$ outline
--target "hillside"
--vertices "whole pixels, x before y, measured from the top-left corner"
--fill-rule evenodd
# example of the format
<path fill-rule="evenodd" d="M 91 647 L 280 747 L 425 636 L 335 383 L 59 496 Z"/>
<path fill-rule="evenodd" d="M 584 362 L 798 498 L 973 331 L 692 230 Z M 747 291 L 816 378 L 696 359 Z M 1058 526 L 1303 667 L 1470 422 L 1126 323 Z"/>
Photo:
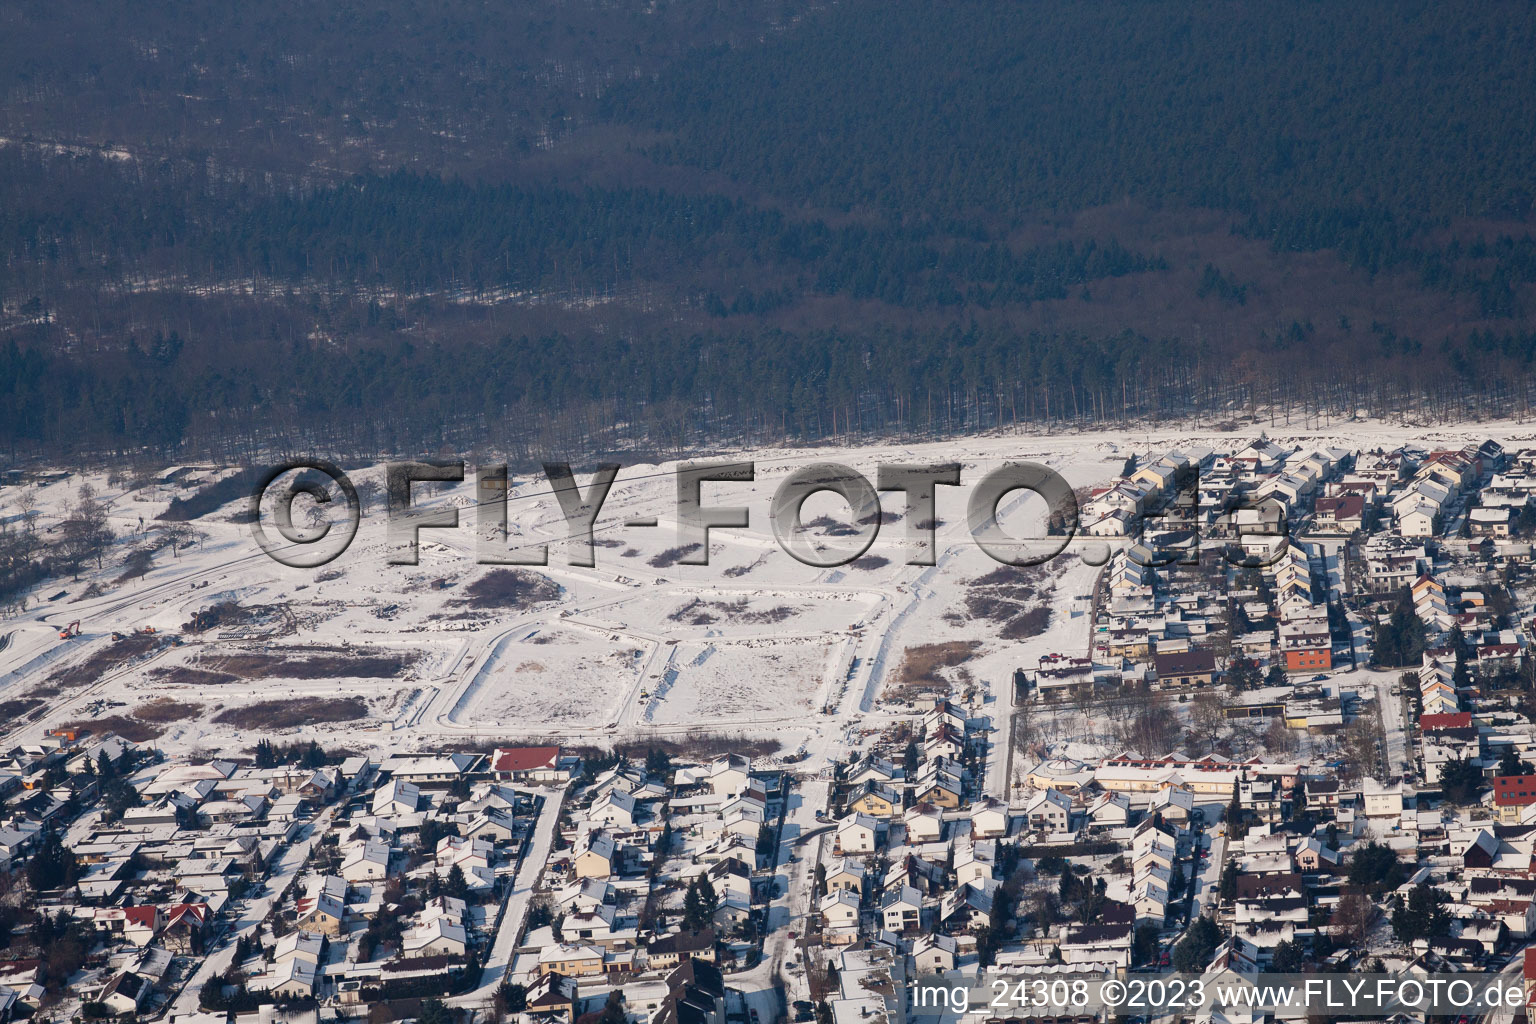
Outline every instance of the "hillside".
<path fill-rule="evenodd" d="M 138 448 L 230 452 L 279 441 L 351 453 L 436 446 L 452 435 L 523 451 L 556 443 L 568 449 L 975 429 L 1028 419 L 1103 420 L 1280 405 L 1430 416 L 1525 412 L 1536 337 L 1535 142 L 1536 28 L 1526 5 L 1147 3 L 600 3 L 319 5 L 278 2 L 129 12 L 106 2 L 7 4 L 0 18 L 0 442 L 17 453 Z"/>

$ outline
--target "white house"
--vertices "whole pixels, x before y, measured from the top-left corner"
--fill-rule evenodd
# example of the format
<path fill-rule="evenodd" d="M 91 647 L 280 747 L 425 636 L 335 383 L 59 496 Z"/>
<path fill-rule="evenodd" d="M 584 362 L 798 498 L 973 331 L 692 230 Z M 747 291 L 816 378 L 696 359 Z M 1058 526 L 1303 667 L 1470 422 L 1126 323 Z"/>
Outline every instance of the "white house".
<path fill-rule="evenodd" d="M 839 823 L 836 832 L 835 852 L 841 855 L 871 853 L 877 849 L 878 824 L 871 816 L 854 813 L 849 815 Z"/>

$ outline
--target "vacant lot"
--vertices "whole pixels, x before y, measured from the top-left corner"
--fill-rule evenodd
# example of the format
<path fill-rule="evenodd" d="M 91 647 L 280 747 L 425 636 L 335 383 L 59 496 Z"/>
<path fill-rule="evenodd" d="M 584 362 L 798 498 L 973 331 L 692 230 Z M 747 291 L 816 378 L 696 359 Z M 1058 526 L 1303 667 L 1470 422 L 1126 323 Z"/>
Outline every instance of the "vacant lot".
<path fill-rule="evenodd" d="M 1027 639 L 1043 633 L 1049 625 L 1050 610 L 1042 604 L 1054 592 L 1042 567 L 1000 566 L 971 583 L 965 599 L 965 611 L 971 619 L 1001 624 L 998 634 L 1002 639 L 1017 640 Z"/>
<path fill-rule="evenodd" d="M 690 555 L 701 548 L 700 544 L 695 543 L 667 549 L 648 560 L 651 567 L 664 568 L 673 566 L 679 563 L 681 559 Z"/>
<path fill-rule="evenodd" d="M 132 712 L 133 717 L 143 722 L 162 724 L 192 719 L 199 716 L 203 710 L 203 705 L 195 702 L 180 701 L 169 698 L 160 698 L 141 705 Z"/>
<path fill-rule="evenodd" d="M 732 601 L 710 601 L 699 598 L 694 598 L 667 616 L 670 621 L 696 625 L 710 625 L 722 619 L 731 623 L 752 625 L 778 623 L 795 616 L 796 610 L 783 605 L 762 609 L 751 609 L 748 599 L 742 598 Z"/>
<path fill-rule="evenodd" d="M 600 760 L 619 755 L 634 761 L 643 761 L 652 750 L 664 752 L 673 759 L 702 762 L 729 753 L 756 758 L 772 756 L 782 750 L 782 744 L 775 740 L 735 733 L 714 732 L 702 730 L 688 732 L 682 739 L 658 738 L 652 740 L 619 742 L 608 748 L 587 744 L 571 745 L 568 739 L 558 736 L 543 736 L 523 734 L 494 741 L 446 739 L 435 748 L 450 752 L 490 753 L 498 746 L 562 746 L 564 753 L 573 754 L 585 760 Z"/>
<path fill-rule="evenodd" d="M 482 609 L 499 609 L 524 610 L 559 599 L 561 591 L 559 586 L 541 574 L 519 569 L 493 569 L 465 587 L 466 597 L 450 602 L 454 605 Z"/>
<path fill-rule="evenodd" d="M 970 659 L 981 645 L 981 641 L 953 641 L 915 646 L 906 649 L 898 669 L 894 696 L 900 699 L 912 699 L 921 696 L 948 692 L 951 683 L 939 674 L 943 670 L 958 667 Z"/>
<path fill-rule="evenodd" d="M 1010 619 L 999 632 L 1000 639 L 1017 640 L 1027 639 L 1044 633 L 1049 626 L 1051 614 L 1048 608 L 1042 606 L 1031 609 Z"/>
<path fill-rule="evenodd" d="M 13 721 L 43 705 L 44 701 L 33 697 L 9 699 L 0 703 L 0 721 Z"/>
<path fill-rule="evenodd" d="M 219 686 L 240 681 L 239 677 L 226 672 L 219 672 L 188 666 L 160 666 L 150 670 L 149 675 L 159 682 L 175 685 L 197 687 Z"/>
<path fill-rule="evenodd" d="M 122 715 L 112 715 L 91 719 L 83 719 L 68 723 L 62 727 L 80 732 L 100 736 L 111 733 L 131 742 L 140 743 L 159 737 L 165 731 L 159 725 Z"/>
<path fill-rule="evenodd" d="M 216 724 L 227 724 L 249 729 L 284 730 L 308 725 L 359 720 L 367 717 L 369 707 L 361 698 L 301 698 L 289 700 L 262 701 L 222 711 L 212 719 Z"/>
<path fill-rule="evenodd" d="M 339 648 L 312 647 L 291 649 L 279 654 L 246 654 L 205 656 L 196 663 L 197 668 L 242 679 L 278 678 L 297 679 L 347 678 L 393 678 L 399 676 L 417 660 L 416 655 L 368 650 L 351 651 Z"/>
<path fill-rule="evenodd" d="M 163 639 L 154 635 L 132 634 L 119 641 L 113 642 L 95 651 L 80 664 L 60 669 L 49 676 L 45 682 L 59 688 L 80 686 L 95 682 L 104 675 L 160 648 Z"/>

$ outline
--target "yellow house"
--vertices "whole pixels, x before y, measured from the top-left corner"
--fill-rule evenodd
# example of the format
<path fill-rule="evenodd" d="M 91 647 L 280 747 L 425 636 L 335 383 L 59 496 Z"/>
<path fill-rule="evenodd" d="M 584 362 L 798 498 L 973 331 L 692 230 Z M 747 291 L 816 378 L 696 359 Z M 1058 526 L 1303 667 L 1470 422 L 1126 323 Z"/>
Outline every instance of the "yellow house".
<path fill-rule="evenodd" d="M 585 837 L 577 845 L 572 860 L 572 874 L 578 878 L 607 878 L 612 874 L 615 863 L 615 850 L 613 840 L 601 832 L 594 832 Z"/>
<path fill-rule="evenodd" d="M 322 893 L 314 897 L 302 897 L 297 902 L 298 919 L 296 923 L 305 930 L 329 936 L 338 936 L 342 933 L 345 913 L 343 904 L 331 897 Z"/>
<path fill-rule="evenodd" d="M 928 803 L 941 808 L 950 809 L 958 808 L 962 802 L 959 782 L 941 776 L 931 781 L 920 782 L 916 796 L 917 802 Z"/>
<path fill-rule="evenodd" d="M 604 973 L 604 956 L 601 950 L 588 946 L 557 944 L 545 948 L 539 955 L 539 970 L 541 974 L 552 973 L 568 977 L 583 977 Z"/>
<path fill-rule="evenodd" d="M 862 893 L 864 887 L 865 871 L 862 865 L 855 861 L 843 860 L 826 873 L 825 882 L 828 893 L 839 890 L 847 890 L 857 893 Z"/>
<path fill-rule="evenodd" d="M 871 780 L 862 787 L 860 795 L 848 805 L 853 810 L 873 817 L 887 819 L 892 818 L 901 811 L 900 799 L 894 791 Z"/>

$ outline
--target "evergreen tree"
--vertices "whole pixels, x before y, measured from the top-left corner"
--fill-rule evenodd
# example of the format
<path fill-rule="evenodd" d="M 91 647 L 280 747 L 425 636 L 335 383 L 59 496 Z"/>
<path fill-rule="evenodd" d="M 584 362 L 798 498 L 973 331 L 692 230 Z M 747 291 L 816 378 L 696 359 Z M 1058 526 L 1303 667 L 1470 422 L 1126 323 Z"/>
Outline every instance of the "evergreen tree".
<path fill-rule="evenodd" d="M 49 891 L 73 885 L 79 876 L 78 866 L 74 852 L 64 845 L 58 833 L 50 830 L 46 837 L 27 864 L 27 875 L 28 883 L 34 891 Z"/>
<path fill-rule="evenodd" d="M 1297 973 L 1305 969 L 1307 962 L 1307 951 L 1303 944 L 1294 940 L 1283 940 L 1275 946 L 1272 956 L 1270 971 L 1277 973 Z"/>
<path fill-rule="evenodd" d="M 703 910 L 703 903 L 699 890 L 697 875 L 690 883 L 685 894 L 684 903 L 683 926 L 691 932 L 696 933 L 704 928 L 708 920 Z"/>
<path fill-rule="evenodd" d="M 1356 848 L 1350 860 L 1348 877 L 1351 884 L 1361 888 L 1369 888 L 1377 891 L 1394 888 L 1403 881 L 1403 869 L 1394 851 L 1386 845 L 1372 841 Z"/>
<path fill-rule="evenodd" d="M 523 1013 L 526 1008 L 526 987 L 520 984 L 504 981 L 498 985 L 495 995 L 495 1004 L 497 1010 L 501 1015 Z"/>
<path fill-rule="evenodd" d="M 1224 901 L 1235 900 L 1237 893 L 1239 872 L 1235 861 L 1228 859 L 1222 870 L 1218 889 L 1220 898 Z"/>
<path fill-rule="evenodd" d="M 1464 806 L 1469 806 L 1477 802 L 1484 779 L 1482 768 L 1470 760 L 1463 758 L 1454 758 L 1444 763 L 1441 768 L 1440 779 L 1442 793 L 1446 799 L 1452 803 Z"/>
<path fill-rule="evenodd" d="M 1511 749 L 1502 754 L 1498 764 L 1497 774 L 1504 776 L 1520 776 L 1536 774 L 1536 769 L 1528 762 L 1521 759 L 1515 750 Z"/>
<path fill-rule="evenodd" d="M 624 1003 L 622 990 L 616 989 L 609 993 L 599 1019 L 599 1024 L 626 1024 L 628 1016 Z"/>
<path fill-rule="evenodd" d="M 1413 887 L 1391 916 L 1391 923 L 1394 933 L 1400 941 L 1407 942 L 1445 934 L 1450 921 L 1450 914 L 1442 904 L 1449 898 L 1430 884 L 1422 883 Z"/>
<path fill-rule="evenodd" d="M 706 922 L 712 921 L 719 906 L 719 898 L 707 872 L 702 872 L 697 878 L 700 909 Z"/>
<path fill-rule="evenodd" d="M 1184 936 L 1173 949 L 1172 964 L 1177 971 L 1189 973 L 1202 971 L 1209 965 L 1212 954 L 1222 938 L 1220 931 L 1211 919 L 1202 915 L 1194 920 Z"/>

